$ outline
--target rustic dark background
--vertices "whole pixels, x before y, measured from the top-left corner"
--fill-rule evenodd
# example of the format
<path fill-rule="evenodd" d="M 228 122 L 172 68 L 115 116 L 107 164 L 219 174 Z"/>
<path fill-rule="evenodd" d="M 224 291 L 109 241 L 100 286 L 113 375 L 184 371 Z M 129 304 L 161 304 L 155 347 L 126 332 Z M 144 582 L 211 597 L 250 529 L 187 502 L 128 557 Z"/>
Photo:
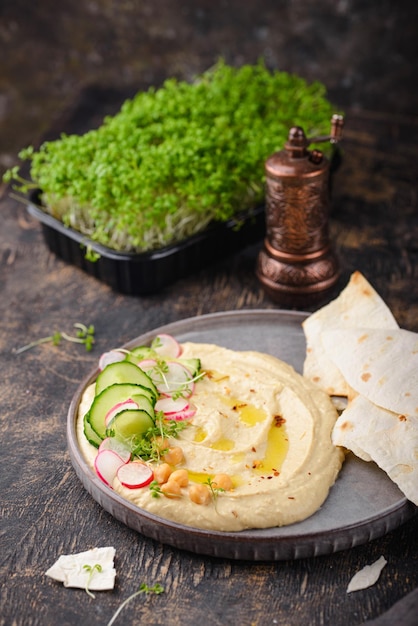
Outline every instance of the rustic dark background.
<path fill-rule="evenodd" d="M 416 77 L 418 4 L 413 0 L 247 0 L 87 0 L 0 0 L 0 171 L 13 164 L 19 149 L 36 141 L 51 124 L 70 106 L 82 89 L 91 86 L 129 92 L 150 83 L 159 84 L 167 75 L 190 79 L 222 57 L 229 63 L 237 65 L 263 57 L 269 66 L 299 74 L 309 80 L 319 79 L 326 84 L 331 99 L 338 107 L 414 118 L 418 109 L 418 82 Z"/>

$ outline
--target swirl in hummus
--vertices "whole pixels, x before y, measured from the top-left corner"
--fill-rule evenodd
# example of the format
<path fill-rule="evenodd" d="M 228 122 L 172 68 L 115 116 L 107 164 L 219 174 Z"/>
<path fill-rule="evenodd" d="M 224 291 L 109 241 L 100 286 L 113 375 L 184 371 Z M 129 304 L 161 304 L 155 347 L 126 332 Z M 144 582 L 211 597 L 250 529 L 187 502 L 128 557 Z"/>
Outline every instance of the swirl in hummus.
<path fill-rule="evenodd" d="M 331 442 L 331 433 L 338 416 L 329 396 L 295 371 L 291 366 L 272 356 L 253 351 L 239 352 L 210 344 L 183 343 L 182 358 L 199 358 L 205 375 L 196 385 L 193 397 L 196 412 L 185 429 L 170 444 L 183 450 L 183 459 L 173 470 L 186 469 L 189 478 L 188 485 L 181 488 L 180 497 L 154 496 L 151 488 L 127 489 L 115 478 L 113 485 L 115 491 L 142 509 L 167 519 L 196 528 L 226 531 L 284 526 L 305 519 L 317 511 L 325 500 L 337 477 L 343 461 L 343 452 Z M 232 489 L 216 491 L 208 504 L 198 504 L 189 497 L 191 485 L 203 483 L 220 473 L 228 475 L 232 481 Z M 97 449 L 86 440 L 83 430 L 83 417 L 90 407 L 94 394 L 94 383 L 84 393 L 79 410 L 77 433 L 81 451 L 92 468 Z"/>

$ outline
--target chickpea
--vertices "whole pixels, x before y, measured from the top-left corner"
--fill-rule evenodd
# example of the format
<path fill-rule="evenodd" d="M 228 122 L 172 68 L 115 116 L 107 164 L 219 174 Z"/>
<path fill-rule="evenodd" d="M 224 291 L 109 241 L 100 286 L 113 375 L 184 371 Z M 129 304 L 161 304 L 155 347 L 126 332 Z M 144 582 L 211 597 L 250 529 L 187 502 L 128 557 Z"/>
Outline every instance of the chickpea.
<path fill-rule="evenodd" d="M 178 482 L 174 480 L 173 481 L 170 476 L 170 478 L 166 483 L 161 486 L 161 490 L 164 494 L 166 497 L 173 498 L 177 498 L 181 496 L 181 488 Z"/>
<path fill-rule="evenodd" d="M 157 466 L 154 470 L 154 478 L 160 485 L 166 483 L 169 479 L 172 472 L 172 469 L 168 463 L 164 463 L 162 464 Z"/>
<path fill-rule="evenodd" d="M 170 481 L 174 481 L 178 483 L 180 487 L 185 487 L 188 485 L 189 481 L 188 473 L 186 469 L 180 469 L 173 471 L 173 472 L 170 477 Z"/>
<path fill-rule="evenodd" d="M 171 465 L 178 465 L 184 461 L 184 456 L 182 448 L 177 446 L 169 448 L 167 452 L 163 455 L 163 460 Z"/>
<path fill-rule="evenodd" d="M 216 490 L 216 488 L 221 489 L 228 491 L 233 489 L 233 483 L 231 478 L 228 474 L 224 473 L 225 474 L 219 474 L 215 475 L 212 481 L 212 485 Z"/>
<path fill-rule="evenodd" d="M 200 484 L 192 484 L 189 489 L 189 496 L 191 501 L 197 504 L 202 505 L 208 505 L 211 500 L 211 494 L 209 489 L 206 485 Z"/>
<path fill-rule="evenodd" d="M 158 437 L 156 437 L 156 443 L 160 452 L 165 449 L 169 448 L 169 444 L 168 439 L 167 439 L 160 436 Z"/>

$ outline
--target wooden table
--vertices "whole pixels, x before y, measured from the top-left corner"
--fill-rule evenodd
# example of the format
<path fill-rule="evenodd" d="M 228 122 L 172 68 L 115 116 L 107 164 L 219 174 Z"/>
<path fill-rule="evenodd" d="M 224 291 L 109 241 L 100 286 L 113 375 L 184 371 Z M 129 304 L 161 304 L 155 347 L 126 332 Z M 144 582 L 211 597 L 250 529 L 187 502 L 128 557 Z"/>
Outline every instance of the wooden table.
<path fill-rule="evenodd" d="M 100 353 L 165 323 L 201 314 L 227 310 L 279 308 L 265 296 L 253 272 L 260 244 L 255 244 L 236 254 L 172 285 L 159 294 L 143 297 L 123 296 L 50 254 L 43 242 L 39 224 L 27 215 L 25 208 L 5 190 L 1 202 L 0 258 L 1 262 L 0 385 L 2 401 L 1 420 L 1 585 L 0 624 L 12 626 L 106 624 L 122 601 L 143 584 L 161 583 L 165 591 L 163 595 L 136 598 L 123 612 L 117 623 L 157 625 L 302 625 L 354 626 L 376 618 L 393 607 L 396 614 L 380 624 L 416 624 L 418 565 L 417 547 L 418 521 L 417 516 L 385 536 L 356 548 L 314 558 L 273 562 L 243 562 L 197 555 L 162 545 L 127 528 L 104 511 L 83 488 L 70 463 L 66 443 L 66 415 L 72 397 L 81 379 L 92 369 Z M 402 327 L 418 332 L 418 227 L 417 204 L 418 119 L 387 119 L 377 115 L 352 113 L 347 116 L 343 163 L 335 178 L 330 232 L 342 265 L 342 277 L 331 297 L 337 294 L 355 268 L 363 272 L 387 302 Z M 97 593 L 95 601 L 82 590 L 69 590 L 44 575 L 59 556 L 109 544 L 116 548 L 117 582 L 113 592 Z M 91 353 L 67 342 L 57 347 L 47 343 L 16 356 L 12 350 L 59 329 L 71 332 L 75 321 L 95 325 L 96 342 Z M 59 130 L 84 130 L 107 108 L 113 107 L 116 101 L 101 97 L 102 110 L 90 92 L 87 106 L 84 97 Z M 376 585 L 368 589 L 347 595 L 348 580 L 359 569 L 382 555 L 389 561 Z M 404 597 L 409 605 L 393 606 Z"/>

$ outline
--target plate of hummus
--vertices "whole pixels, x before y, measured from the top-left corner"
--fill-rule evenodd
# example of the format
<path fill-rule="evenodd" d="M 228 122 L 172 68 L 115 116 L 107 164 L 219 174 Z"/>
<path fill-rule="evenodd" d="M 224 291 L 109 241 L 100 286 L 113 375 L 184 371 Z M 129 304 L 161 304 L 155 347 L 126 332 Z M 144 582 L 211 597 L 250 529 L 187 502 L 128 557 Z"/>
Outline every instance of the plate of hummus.
<path fill-rule="evenodd" d="M 211 556 L 255 561 L 303 558 L 326 554 L 350 548 L 381 536 L 400 525 L 414 514 L 415 508 L 398 487 L 375 463 L 365 461 L 332 442 L 332 434 L 338 415 L 329 395 L 302 376 L 306 352 L 306 341 L 302 325 L 309 314 L 275 310 L 243 310 L 209 314 L 172 323 L 143 334 L 121 348 L 128 355 L 139 346 L 150 346 L 157 336 L 172 336 L 180 344 L 183 362 L 199 362 L 203 376 L 197 378 L 190 402 L 177 414 L 187 425 L 167 440 L 168 450 L 181 449 L 181 458 L 165 462 L 174 476 L 188 475 L 176 493 L 156 479 L 158 469 L 153 459 L 145 458 L 147 470 L 151 467 L 150 479 L 138 487 L 116 478 L 106 482 L 97 470 L 98 442 L 95 446 L 86 436 L 86 421 L 89 417 L 100 374 L 99 368 L 90 373 L 77 389 L 68 412 L 67 437 L 71 462 L 84 487 L 99 504 L 115 518 L 146 537 L 180 549 Z M 197 492 L 204 486 L 210 497 L 200 503 L 192 494 L 195 487 Z M 124 415 L 142 415 L 141 411 L 128 405 Z M 131 423 L 119 416 L 120 428 L 130 428 Z"/>

